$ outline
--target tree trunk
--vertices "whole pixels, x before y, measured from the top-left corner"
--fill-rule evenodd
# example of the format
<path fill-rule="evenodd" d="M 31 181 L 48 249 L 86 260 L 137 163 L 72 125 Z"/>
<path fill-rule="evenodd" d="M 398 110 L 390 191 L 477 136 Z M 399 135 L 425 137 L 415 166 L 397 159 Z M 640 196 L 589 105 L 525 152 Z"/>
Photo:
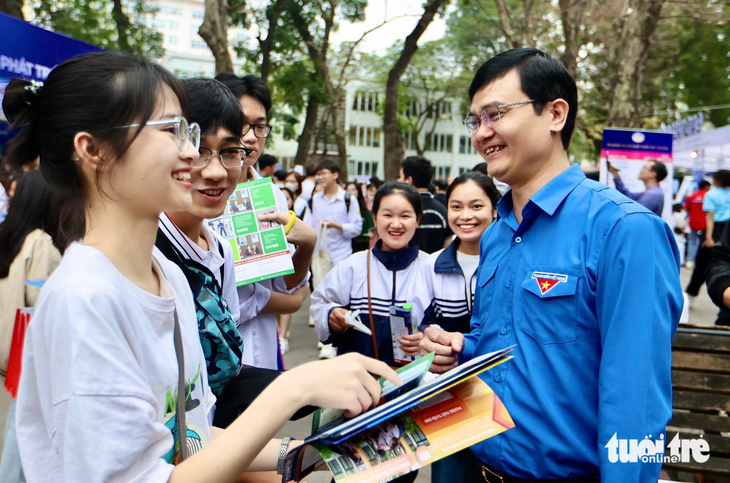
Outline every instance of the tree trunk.
<path fill-rule="evenodd" d="M 587 0 L 559 0 L 559 8 L 563 32 L 565 49 L 562 58 L 565 63 L 568 70 L 573 78 L 577 80 L 577 58 L 580 48 L 577 37 L 583 22 L 583 16 L 588 3 Z"/>
<path fill-rule="evenodd" d="M 340 175 L 343 180 L 348 180 L 347 143 L 346 137 L 339 125 L 339 97 L 341 94 L 340 92 L 330 103 L 329 107 L 333 130 L 338 148 L 338 162 L 340 166 Z"/>
<path fill-rule="evenodd" d="M 405 147 L 403 137 L 398 131 L 397 124 L 398 90 L 400 80 L 418 47 L 417 42 L 430 23 L 441 6 L 449 0 L 430 0 L 426 6 L 423 15 L 414 29 L 406 38 L 402 52 L 389 73 L 386 88 L 386 97 L 384 111 L 384 176 L 386 181 L 394 180 L 398 177 L 400 165 L 405 153 Z"/>
<path fill-rule="evenodd" d="M 295 165 L 299 164 L 305 166 L 307 165 L 313 136 L 314 134 L 317 122 L 317 114 L 320 103 L 319 99 L 311 94 L 307 106 L 305 121 L 302 131 L 298 139 L 298 146 L 294 161 Z"/>
<path fill-rule="evenodd" d="M 277 0 L 273 8 L 267 9 L 266 16 L 268 23 L 268 30 L 266 39 L 259 39 L 259 42 L 262 55 L 261 78 L 266 82 L 268 78 L 270 70 L 270 56 L 274 41 L 279 19 L 284 9 L 285 0 Z"/>
<path fill-rule="evenodd" d="M 228 7 L 227 0 L 204 0 L 205 10 L 204 20 L 199 29 L 199 33 L 206 43 L 214 56 L 215 62 L 215 75 L 226 72 L 233 73 L 234 69 L 228 48 Z"/>
<path fill-rule="evenodd" d="M 120 51 L 131 54 L 133 52 L 130 46 L 128 36 L 130 25 L 129 17 L 123 12 L 122 0 L 113 0 L 113 8 L 112 15 L 115 22 L 118 36 L 118 43 Z"/>
<path fill-rule="evenodd" d="M 9 15 L 25 20 L 22 10 L 23 0 L 0 0 L 0 12 Z"/>
<path fill-rule="evenodd" d="M 639 108 L 641 101 L 641 86 L 648 56 L 651 38 L 656 28 L 663 5 L 663 0 L 626 0 L 622 18 L 623 27 L 616 39 L 614 48 L 609 51 L 613 54 L 612 60 L 614 75 L 611 90 L 613 94 L 609 107 L 609 114 L 608 125 L 616 127 L 641 127 Z"/>

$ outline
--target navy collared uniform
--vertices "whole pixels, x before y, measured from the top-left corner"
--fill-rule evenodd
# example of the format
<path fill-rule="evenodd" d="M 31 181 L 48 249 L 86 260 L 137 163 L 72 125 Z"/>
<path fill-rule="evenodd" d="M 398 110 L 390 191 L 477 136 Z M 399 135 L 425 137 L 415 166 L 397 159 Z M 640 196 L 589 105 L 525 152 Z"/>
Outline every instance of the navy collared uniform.
<path fill-rule="evenodd" d="M 610 463 L 606 445 L 615 433 L 618 439 L 659 439 L 671 417 L 671 340 L 677 328 L 683 304 L 677 247 L 670 226 L 646 208 L 602 184 L 587 179 L 576 164 L 549 182 L 524 205 L 522 224 L 514 216 L 511 192 L 498 203 L 498 219 L 482 237 L 471 333 L 467 334 L 462 360 L 516 344 L 514 359 L 481 375 L 502 400 L 516 422 L 516 428 L 471 447 L 479 459 L 496 470 L 523 479 L 599 478 L 604 482 L 657 482 L 662 463 Z"/>

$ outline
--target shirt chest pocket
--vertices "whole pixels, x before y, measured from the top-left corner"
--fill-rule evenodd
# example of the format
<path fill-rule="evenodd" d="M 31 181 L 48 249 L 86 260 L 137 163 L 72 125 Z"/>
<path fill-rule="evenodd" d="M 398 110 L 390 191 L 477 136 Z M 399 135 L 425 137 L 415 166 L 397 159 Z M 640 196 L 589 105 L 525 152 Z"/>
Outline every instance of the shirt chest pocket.
<path fill-rule="evenodd" d="M 492 304 L 495 288 L 494 277 L 499 263 L 481 265 L 478 270 L 476 291 L 474 297 L 474 303 L 479 305 L 480 315 L 486 320 L 488 317 Z"/>
<path fill-rule="evenodd" d="M 522 316 L 517 322 L 519 329 L 542 344 L 557 344 L 575 341 L 577 336 L 577 292 L 580 270 L 551 267 L 538 267 L 529 270 L 522 284 Z"/>

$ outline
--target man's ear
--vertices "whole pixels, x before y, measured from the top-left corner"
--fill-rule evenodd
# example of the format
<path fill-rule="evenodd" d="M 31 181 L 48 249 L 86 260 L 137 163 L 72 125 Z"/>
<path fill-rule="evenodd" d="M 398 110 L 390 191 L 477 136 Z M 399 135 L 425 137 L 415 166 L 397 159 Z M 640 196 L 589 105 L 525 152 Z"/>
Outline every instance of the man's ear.
<path fill-rule="evenodd" d="M 407 176 L 409 177 L 405 178 L 405 183 L 409 185 L 413 186 L 414 184 L 412 176 Z"/>
<path fill-rule="evenodd" d="M 564 99 L 559 98 L 547 104 L 546 109 L 551 116 L 550 121 L 550 128 L 551 132 L 561 132 L 567 121 L 569 110 L 569 105 Z"/>

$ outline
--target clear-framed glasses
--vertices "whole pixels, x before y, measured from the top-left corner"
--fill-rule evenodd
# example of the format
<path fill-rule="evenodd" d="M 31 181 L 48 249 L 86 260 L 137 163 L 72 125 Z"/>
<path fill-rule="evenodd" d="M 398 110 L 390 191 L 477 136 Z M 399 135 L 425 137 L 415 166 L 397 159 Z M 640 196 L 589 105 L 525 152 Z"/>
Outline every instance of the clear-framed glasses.
<path fill-rule="evenodd" d="M 182 152 L 189 141 L 197 151 L 200 145 L 200 138 L 201 134 L 199 125 L 196 123 L 188 124 L 188 121 L 182 117 L 176 117 L 172 119 L 148 122 L 144 125 L 147 126 L 174 125 L 177 146 Z M 143 126 L 140 124 L 135 124 L 131 125 L 122 126 L 119 128 L 133 128 Z"/>
<path fill-rule="evenodd" d="M 517 106 L 529 104 L 536 102 L 534 99 L 497 106 L 489 106 L 478 116 L 467 116 L 462 122 L 469 134 L 472 134 L 477 131 L 482 123 L 489 127 L 494 123 L 498 122 L 508 109 Z"/>
<path fill-rule="evenodd" d="M 191 164 L 192 169 L 201 169 L 208 165 L 213 155 L 217 154 L 219 157 L 223 166 L 228 169 L 234 169 L 241 168 L 248 156 L 253 150 L 245 147 L 234 147 L 222 149 L 219 151 L 215 151 L 201 146 L 198 150 L 201 156 Z"/>
<path fill-rule="evenodd" d="M 253 127 L 254 135 L 258 138 L 267 138 L 272 129 L 272 126 L 265 124 L 251 124 L 245 123 L 244 129 L 242 135 L 247 134 Z"/>

